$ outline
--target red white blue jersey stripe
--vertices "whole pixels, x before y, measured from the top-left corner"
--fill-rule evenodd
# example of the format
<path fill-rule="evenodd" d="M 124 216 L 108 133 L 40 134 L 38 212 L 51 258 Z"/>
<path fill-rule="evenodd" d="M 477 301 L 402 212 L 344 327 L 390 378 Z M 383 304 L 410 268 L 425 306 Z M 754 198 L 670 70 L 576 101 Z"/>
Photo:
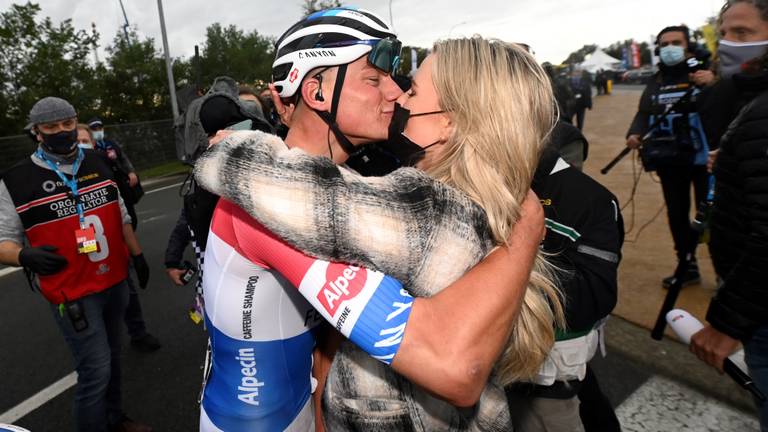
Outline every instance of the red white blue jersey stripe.
<path fill-rule="evenodd" d="M 390 363 L 396 354 L 403 336 L 413 300 L 398 281 L 381 273 L 350 265 L 319 260 L 307 256 L 285 244 L 237 207 L 221 199 L 213 218 L 205 257 L 204 288 L 205 308 L 212 349 L 212 368 L 203 396 L 201 415 L 201 431 L 308 431 L 314 428 L 311 398 L 311 357 L 316 338 L 311 330 L 324 318 L 368 353 L 386 363 Z"/>

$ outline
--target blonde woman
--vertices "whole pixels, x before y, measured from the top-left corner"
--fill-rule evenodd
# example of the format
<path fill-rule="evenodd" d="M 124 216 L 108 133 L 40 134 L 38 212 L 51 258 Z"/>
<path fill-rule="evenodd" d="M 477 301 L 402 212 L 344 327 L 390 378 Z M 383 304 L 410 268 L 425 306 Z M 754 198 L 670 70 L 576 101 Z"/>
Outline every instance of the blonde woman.
<path fill-rule="evenodd" d="M 363 265 L 396 277 L 416 297 L 430 297 L 455 280 L 497 246 L 504 244 L 520 214 L 543 145 L 554 123 L 553 98 L 548 79 L 532 57 L 516 46 L 478 38 L 439 41 L 414 78 L 413 88 L 398 99 L 391 127 L 389 148 L 405 162 L 420 169 L 404 168 L 382 178 L 364 178 L 324 158 L 310 156 L 298 150 L 290 150 L 276 137 L 258 133 L 235 133 L 197 160 L 196 177 L 202 186 L 236 204 L 279 237 L 314 257 Z M 328 430 L 360 430 L 374 423 L 385 430 L 406 429 L 445 430 L 509 430 L 505 396 L 500 387 L 513 381 L 534 377 L 554 342 L 553 327 L 563 325 L 562 306 L 543 257 L 536 259 L 517 323 L 475 410 L 461 410 L 434 398 L 348 342 L 342 344 L 332 363 L 323 402 Z M 454 320 L 472 320 L 473 306 L 469 298 L 463 315 Z M 423 370 L 447 366 L 424 364 Z M 407 376 L 418 384 L 418 372 Z M 398 356 L 391 363 L 398 371 Z"/>

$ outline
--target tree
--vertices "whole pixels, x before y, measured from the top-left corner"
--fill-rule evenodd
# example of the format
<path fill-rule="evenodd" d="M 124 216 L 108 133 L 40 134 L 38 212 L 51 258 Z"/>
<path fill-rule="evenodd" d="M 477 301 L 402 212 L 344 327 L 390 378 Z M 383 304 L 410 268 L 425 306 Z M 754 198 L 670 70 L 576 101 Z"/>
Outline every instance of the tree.
<path fill-rule="evenodd" d="M 585 45 L 581 48 L 576 51 L 571 53 L 564 61 L 563 63 L 570 64 L 577 64 L 582 63 L 587 55 L 594 53 L 597 49 L 597 45 L 593 44 L 589 45 Z"/>
<path fill-rule="evenodd" d="M 87 91 L 93 84 L 93 71 L 87 60 L 91 48 L 98 38 L 97 34 L 75 29 L 68 19 L 55 26 L 49 18 L 39 20 L 37 16 L 41 9 L 37 4 L 27 3 L 23 5 L 13 4 L 8 11 L 0 13 L 0 107 L 5 115 L 0 120 L 0 135 L 17 134 L 25 126 L 29 110 L 35 102 L 45 96 L 57 96 L 67 99 L 79 110 L 89 110 L 94 102 Z"/>
<path fill-rule="evenodd" d="M 412 49 L 415 49 L 417 54 L 417 67 L 426 58 L 429 53 L 427 49 L 418 47 L 404 46 L 401 53 L 401 61 L 400 66 L 398 72 L 404 75 L 410 75 L 415 72 L 412 68 Z"/>
<path fill-rule="evenodd" d="M 201 81 L 202 86 L 210 85 L 217 76 L 226 75 L 242 83 L 253 83 L 259 81 L 269 81 L 271 74 L 271 66 L 274 59 L 274 38 L 260 35 L 256 30 L 246 33 L 232 25 L 224 28 L 218 22 L 206 28 L 206 40 L 200 57 Z"/>
<path fill-rule="evenodd" d="M 302 7 L 303 13 L 303 17 L 306 17 L 318 11 L 325 9 L 337 7 L 342 7 L 343 5 L 340 0 L 304 0 Z"/>
<path fill-rule="evenodd" d="M 99 115 L 108 123 L 122 123 L 167 118 L 171 116 L 170 102 L 164 60 L 156 48 L 153 38 L 147 38 L 141 41 L 135 31 L 131 29 L 126 36 L 122 31 L 118 31 L 111 45 L 106 49 L 109 54 L 105 65 L 98 65 L 96 71 L 98 82 L 93 93 L 97 99 Z"/>
<path fill-rule="evenodd" d="M 581 63 L 585 60 L 587 56 L 594 53 L 599 47 L 595 44 L 589 44 L 570 54 L 564 63 L 573 65 Z M 633 41 L 632 38 L 624 41 L 617 41 L 609 45 L 603 49 L 606 54 L 618 59 L 623 59 L 625 46 L 626 47 L 630 46 Z M 651 64 L 651 51 L 647 42 L 640 42 L 638 46 L 641 56 L 641 65 Z"/>

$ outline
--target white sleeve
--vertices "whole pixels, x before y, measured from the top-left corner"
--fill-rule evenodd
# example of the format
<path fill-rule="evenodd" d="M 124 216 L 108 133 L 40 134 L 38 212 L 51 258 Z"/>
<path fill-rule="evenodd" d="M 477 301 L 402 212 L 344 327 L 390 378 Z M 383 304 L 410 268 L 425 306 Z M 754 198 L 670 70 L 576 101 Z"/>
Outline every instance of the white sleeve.
<path fill-rule="evenodd" d="M 132 219 L 128 212 L 123 199 L 119 192 L 118 193 L 118 200 L 121 214 L 122 222 L 125 226 L 125 224 L 130 224 L 132 223 Z"/>
<path fill-rule="evenodd" d="M 4 181 L 0 180 L 0 241 L 13 241 L 19 244 L 24 244 L 24 230 L 23 225 Z"/>

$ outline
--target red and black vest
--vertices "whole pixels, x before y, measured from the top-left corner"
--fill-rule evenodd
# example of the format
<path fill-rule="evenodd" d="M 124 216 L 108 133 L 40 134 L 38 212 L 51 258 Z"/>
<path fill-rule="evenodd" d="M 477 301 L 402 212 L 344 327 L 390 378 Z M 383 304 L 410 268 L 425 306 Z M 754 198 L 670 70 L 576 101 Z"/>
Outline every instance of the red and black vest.
<path fill-rule="evenodd" d="M 44 297 L 56 305 L 102 291 L 126 279 L 128 262 L 128 251 L 123 237 L 119 195 L 112 171 L 101 156 L 89 150 L 84 150 L 84 158 L 77 174 L 79 199 L 83 204 L 86 225 L 95 228 L 98 251 L 88 254 L 78 254 L 75 233 L 80 227 L 79 219 L 71 192 L 54 171 L 39 166 L 28 158 L 6 171 L 3 178 L 23 225 L 29 244 L 34 247 L 49 245 L 57 247 L 57 253 L 68 259 L 68 265 L 61 271 L 51 276 L 39 276 L 40 288 Z"/>

